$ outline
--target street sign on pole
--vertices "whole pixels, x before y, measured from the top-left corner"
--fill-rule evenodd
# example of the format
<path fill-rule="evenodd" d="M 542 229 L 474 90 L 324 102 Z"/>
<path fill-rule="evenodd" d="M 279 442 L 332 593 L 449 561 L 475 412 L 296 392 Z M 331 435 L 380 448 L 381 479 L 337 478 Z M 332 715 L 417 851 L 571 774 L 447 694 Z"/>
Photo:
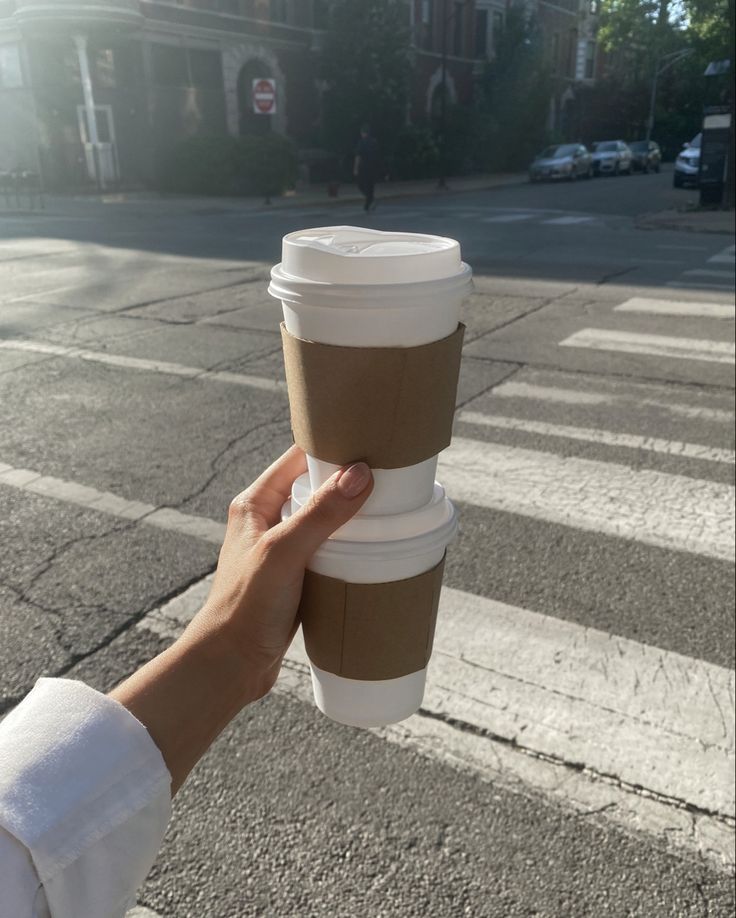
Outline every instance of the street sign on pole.
<path fill-rule="evenodd" d="M 276 111 L 276 81 L 271 78 L 255 78 L 252 82 L 252 88 L 253 110 L 254 114 L 273 115 Z"/>

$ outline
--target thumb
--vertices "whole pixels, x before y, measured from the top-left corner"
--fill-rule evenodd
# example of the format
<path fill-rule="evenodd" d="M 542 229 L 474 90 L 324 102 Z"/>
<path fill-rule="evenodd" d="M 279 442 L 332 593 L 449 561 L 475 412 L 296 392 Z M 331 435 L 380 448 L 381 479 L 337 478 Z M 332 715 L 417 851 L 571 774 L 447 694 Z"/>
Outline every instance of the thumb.
<path fill-rule="evenodd" d="M 359 511 L 373 490 L 373 477 L 367 464 L 359 462 L 338 471 L 313 494 L 309 501 L 280 526 L 278 541 L 285 552 L 305 565 L 325 540 Z"/>

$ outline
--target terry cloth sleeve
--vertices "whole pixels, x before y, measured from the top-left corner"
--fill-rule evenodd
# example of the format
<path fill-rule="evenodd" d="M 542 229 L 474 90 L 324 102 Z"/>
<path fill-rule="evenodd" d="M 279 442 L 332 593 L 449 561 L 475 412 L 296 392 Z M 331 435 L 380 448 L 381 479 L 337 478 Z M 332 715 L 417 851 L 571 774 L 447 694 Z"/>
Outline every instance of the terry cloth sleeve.
<path fill-rule="evenodd" d="M 0 918 L 42 918 L 120 918 L 135 902 L 135 893 L 155 861 L 171 811 L 170 776 L 160 752 L 145 728 L 124 706 L 80 682 L 60 679 L 40 679 L 26 698 L 0 724 L 0 890 Z"/>

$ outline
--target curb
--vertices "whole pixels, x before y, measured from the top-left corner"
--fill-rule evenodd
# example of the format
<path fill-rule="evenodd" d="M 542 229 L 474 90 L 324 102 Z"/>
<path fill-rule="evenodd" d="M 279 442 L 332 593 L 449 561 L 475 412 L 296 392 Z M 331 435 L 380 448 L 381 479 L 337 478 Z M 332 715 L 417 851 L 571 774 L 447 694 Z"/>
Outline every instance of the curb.
<path fill-rule="evenodd" d="M 251 198 L 238 199 L 234 198 L 201 197 L 194 200 L 176 196 L 166 196 L 126 199 L 125 193 L 108 196 L 119 200 L 106 200 L 102 197 L 59 196 L 49 207 L 21 210 L 3 210 L 0 206 L 0 216 L 65 215 L 63 209 L 53 207 L 58 202 L 63 207 L 64 203 L 98 206 L 121 204 L 126 206 L 179 205 L 181 213 L 195 213 L 203 209 L 216 209 L 223 212 L 248 213 L 305 208 L 318 208 L 337 207 L 341 205 L 362 204 L 363 198 L 359 193 L 350 191 L 336 197 L 328 197 L 326 191 L 324 196 L 304 198 L 296 195 L 276 198 L 269 205 L 260 200 L 256 205 Z M 439 189 L 435 185 L 412 188 L 405 187 L 392 190 L 391 183 L 377 187 L 377 202 L 410 198 L 454 196 L 516 186 L 526 183 L 526 176 L 521 174 L 511 174 L 505 179 L 495 179 L 490 175 L 486 181 L 481 180 L 469 187 L 458 186 Z"/>
<path fill-rule="evenodd" d="M 732 222 L 730 228 L 718 228 L 706 225 L 699 225 L 693 222 L 688 222 L 686 218 L 689 215 L 683 214 L 683 219 L 663 217 L 659 217 L 655 214 L 644 214 L 636 219 L 635 225 L 636 229 L 653 230 L 669 230 L 708 234 L 727 235 L 732 236 L 736 233 Z M 733 219 L 733 211 L 725 211 L 722 213 L 730 213 Z"/>

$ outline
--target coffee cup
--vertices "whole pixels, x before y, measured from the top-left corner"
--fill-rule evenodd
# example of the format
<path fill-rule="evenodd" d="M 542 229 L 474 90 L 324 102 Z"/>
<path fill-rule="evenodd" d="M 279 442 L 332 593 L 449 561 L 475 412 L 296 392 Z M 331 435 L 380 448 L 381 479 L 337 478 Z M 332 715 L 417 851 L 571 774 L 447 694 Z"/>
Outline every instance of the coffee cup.
<path fill-rule="evenodd" d="M 386 517 L 356 516 L 317 549 L 308 566 L 300 611 L 306 649 L 309 657 L 315 703 L 324 714 L 341 723 L 365 728 L 399 722 L 417 711 L 421 705 L 433 635 L 446 548 L 457 530 L 457 514 L 440 484 L 434 483 L 431 499 L 420 509 Z M 283 506 L 282 517 L 287 518 L 307 501 L 312 491 L 307 473 L 294 482 L 291 499 Z"/>
<path fill-rule="evenodd" d="M 311 229 L 289 234 L 283 238 L 282 261 L 272 269 L 269 293 L 281 300 L 286 333 L 304 341 L 350 348 L 416 348 L 451 337 L 458 329 L 461 305 L 471 286 L 471 269 L 462 261 L 458 242 L 448 238 L 423 234 L 383 232 L 359 227 L 340 226 Z M 399 468 L 373 467 L 374 489 L 362 512 L 371 516 L 416 510 L 431 499 L 437 463 L 436 454 Z M 339 468 L 340 464 L 306 452 L 311 488 L 317 488 Z"/>

